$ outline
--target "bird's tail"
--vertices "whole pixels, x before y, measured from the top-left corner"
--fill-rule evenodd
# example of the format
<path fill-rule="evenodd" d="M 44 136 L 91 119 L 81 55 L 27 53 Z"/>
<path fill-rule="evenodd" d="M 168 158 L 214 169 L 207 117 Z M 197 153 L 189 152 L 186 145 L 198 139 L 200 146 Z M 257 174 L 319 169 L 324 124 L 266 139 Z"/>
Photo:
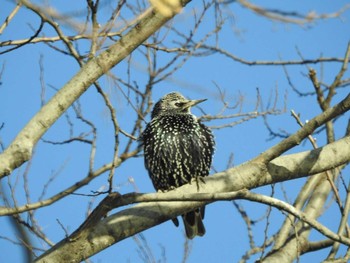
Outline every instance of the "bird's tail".
<path fill-rule="evenodd" d="M 195 210 L 182 215 L 183 220 L 186 234 L 187 238 L 192 239 L 196 236 L 203 236 L 205 233 L 205 228 L 203 223 L 205 207 L 204 206 Z"/>

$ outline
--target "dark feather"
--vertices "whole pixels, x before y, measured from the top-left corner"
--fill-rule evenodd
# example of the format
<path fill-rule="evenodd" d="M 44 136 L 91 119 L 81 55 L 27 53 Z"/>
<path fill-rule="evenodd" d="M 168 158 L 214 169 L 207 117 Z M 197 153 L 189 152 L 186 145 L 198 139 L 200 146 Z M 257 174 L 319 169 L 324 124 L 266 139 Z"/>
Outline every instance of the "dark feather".
<path fill-rule="evenodd" d="M 152 119 L 144 131 L 141 137 L 142 144 L 144 148 L 145 166 L 148 171 L 155 189 L 165 191 L 179 187 L 190 182 L 195 179 L 208 176 L 211 165 L 215 142 L 211 130 L 199 121 L 195 116 L 190 113 L 190 107 L 205 100 L 190 101 L 186 99 L 179 93 L 174 92 L 164 96 L 156 103 L 152 112 Z M 197 235 L 202 236 L 206 232 L 202 220 L 204 217 L 204 207 L 182 215 L 184 222 L 187 237 L 192 238 Z M 179 225 L 177 220 L 173 219 L 175 225 Z"/>

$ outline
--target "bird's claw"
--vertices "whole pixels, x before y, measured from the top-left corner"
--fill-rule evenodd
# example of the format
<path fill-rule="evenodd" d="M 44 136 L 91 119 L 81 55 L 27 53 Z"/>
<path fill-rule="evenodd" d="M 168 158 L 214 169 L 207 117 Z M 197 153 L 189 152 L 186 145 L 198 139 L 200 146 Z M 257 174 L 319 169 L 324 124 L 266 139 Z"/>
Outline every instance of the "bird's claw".
<path fill-rule="evenodd" d="M 192 178 L 190 182 L 188 183 L 193 184 L 191 183 L 195 182 L 197 186 L 197 191 L 199 191 L 200 187 L 200 182 L 204 183 L 205 185 L 205 181 L 203 176 L 197 176 L 193 178 Z"/>

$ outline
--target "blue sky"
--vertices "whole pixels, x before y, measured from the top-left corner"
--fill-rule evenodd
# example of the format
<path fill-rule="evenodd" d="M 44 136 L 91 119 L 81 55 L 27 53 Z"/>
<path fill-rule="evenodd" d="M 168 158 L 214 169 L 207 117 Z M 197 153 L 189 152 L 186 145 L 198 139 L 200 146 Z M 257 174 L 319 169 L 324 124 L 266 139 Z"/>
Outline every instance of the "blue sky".
<path fill-rule="evenodd" d="M 271 127 L 293 133 L 299 128 L 290 114 L 291 109 L 301 114 L 302 121 L 309 120 L 321 112 L 314 96 L 300 97 L 291 90 L 281 66 L 249 66 L 233 61 L 221 54 L 205 57 L 195 57 L 188 60 L 181 69 L 175 72 L 171 77 L 155 86 L 153 96 L 154 102 L 166 93 L 176 90 L 193 99 L 208 98 L 200 107 L 207 113 L 213 115 L 219 112 L 222 106 L 218 97 L 217 85 L 225 92 L 229 102 L 233 105 L 239 96 L 245 97 L 241 112 L 253 111 L 256 103 L 256 91 L 258 87 L 265 106 L 270 96 L 278 90 L 277 108 L 283 109 L 286 95 L 286 113 L 268 117 Z M 300 60 L 299 52 L 307 59 L 315 59 L 321 56 L 343 58 L 349 40 L 350 26 L 350 10 L 345 11 L 340 18 L 318 20 L 302 26 L 271 21 L 235 4 L 231 4 L 226 11 L 234 14 L 226 23 L 219 37 L 220 47 L 243 59 L 251 61 Z M 40 65 L 40 57 L 44 67 L 43 77 L 46 88 L 45 96 L 46 101 L 78 71 L 79 67 L 73 59 L 54 51 L 45 44 L 27 46 L 0 56 L 0 66 L 6 65 L 1 79 L 0 94 L 2 101 L 0 108 L 0 123 L 6 123 L 0 134 L 3 146 L 7 147 L 21 129 L 41 107 Z M 188 262 L 237 262 L 249 246 L 245 225 L 231 202 L 218 202 L 207 206 L 205 221 L 207 232 L 204 238 L 197 238 L 191 243 L 192 251 Z M 89 145 L 81 143 L 64 144 L 60 146 L 39 142 L 29 172 L 30 199 L 33 203 L 38 199 L 49 177 L 58 172 L 57 177 L 47 189 L 46 198 L 84 177 L 88 171 Z M 234 165 L 238 165 L 252 158 L 277 143 L 280 139 L 268 140 L 270 136 L 261 117 L 230 128 L 214 130 L 217 144 L 213 164 L 217 172 L 226 169 L 230 153 L 234 153 Z M 80 196 L 70 196 L 49 207 L 37 210 L 36 217 L 43 230 L 54 243 L 64 238 L 64 232 L 58 221 L 72 233 L 83 221 L 91 198 Z M 95 169 L 111 161 L 113 154 L 113 130 L 106 107 L 94 88 L 90 88 L 79 100 L 84 117 L 94 122 L 98 130 Z M 184 236 L 182 225 L 176 229 L 170 221 L 142 233 L 157 259 L 161 259 L 164 252 L 168 262 L 182 262 Z M 129 183 L 129 178 L 133 178 L 139 192 L 150 192 L 154 191 L 143 165 L 143 159 L 139 157 L 128 160 L 117 170 L 114 178 L 115 190 L 124 193 L 135 191 L 134 185 Z M 313 10 L 319 14 L 337 12 L 347 1 L 309 1 L 289 1 L 254 1 L 260 6 L 305 14 Z M 341 67 L 341 63 L 334 62 L 322 64 L 286 66 L 296 88 L 305 92 L 312 92 L 313 88 L 307 76 L 308 66 L 316 69 L 323 82 L 330 84 Z M 136 242 L 131 237 L 92 257 L 92 262 L 140 262 Z M 116 110 L 120 126 L 127 131 L 132 127 L 135 113 L 122 97 L 121 93 L 105 76 L 98 81 L 109 95 Z M 25 38 L 32 34 L 31 26 L 37 27 L 39 22 L 35 16 L 23 8 L 0 37 L 1 41 Z M 143 88 L 148 78 L 145 59 L 138 50 L 132 54 L 131 79 Z M 193 25 L 192 9 L 201 9 L 201 2 L 193 1 L 174 20 L 174 26 L 187 34 Z M 60 141 L 70 138 L 66 117 L 61 117 L 43 138 L 47 140 Z M 21 262 L 20 249 L 4 239 L 0 239 L 0 251 L 7 251 L 8 262 Z M 22 177 L 27 165 L 23 165 L 10 176 L 10 182 L 15 183 L 18 177 L 17 196 L 19 204 L 25 203 Z M 77 192 L 87 194 L 107 186 L 108 174 L 104 174 Z M 266 206 L 239 201 L 253 219 L 258 219 L 265 214 Z M 68 6 L 60 1 L 50 1 L 59 11 L 84 10 L 85 1 L 76 1 Z M 293 201 L 305 179 L 283 183 L 289 199 Z M 333 217 L 339 212 L 332 206 L 321 221 L 334 231 L 338 227 Z M 74 123 L 74 135 L 89 131 L 89 127 L 75 118 L 74 111 L 70 108 L 68 114 Z M 272 213 L 273 224 L 269 226 L 268 233 L 273 234 L 284 220 L 281 213 L 274 209 Z M 0 221 L 0 235 L 14 238 L 12 227 L 4 216 Z M 214 27 L 213 19 L 204 21 L 194 39 L 199 40 Z M 262 243 L 266 224 L 262 221 L 253 227 L 257 244 Z M 342 138 L 349 113 L 336 123 L 336 138 Z M 127 63 L 123 62 L 112 70 L 120 78 L 127 79 Z M 0 16 L 2 22 L 14 6 L 11 1 L 4 1 Z M 333 106 L 349 93 L 348 88 L 339 89 L 333 101 Z M 304 259 L 316 261 L 323 259 L 325 254 L 318 252 L 307 255 Z M 158 65 L 165 65 L 172 55 L 160 54 Z M 310 143 L 304 143 L 290 152 L 297 152 L 311 149 Z M 100 21 L 105 20 L 109 10 L 107 3 L 101 10 Z M 314 136 L 321 147 L 325 142 L 325 133 Z M 271 186 L 254 190 L 259 193 L 271 194 Z M 283 198 L 280 185 L 275 185 L 276 197 Z M 85 42 L 78 47 L 83 53 L 89 50 Z M 53 36 L 53 31 L 45 25 L 44 33 Z M 128 139 L 121 135 L 121 151 Z M 42 242 L 33 238 L 35 246 L 42 247 Z M 74 33 L 69 28 L 62 26 L 67 35 Z M 167 39 L 171 45 L 177 45 L 170 41 L 177 38 L 171 35 Z M 201 115 L 200 109 L 193 109 L 194 114 Z M 6 178 L 2 186 L 9 191 Z M 213 45 L 216 41 L 213 36 L 208 43 Z M 209 126 L 223 122 L 209 122 Z M 320 238 L 317 234 L 312 234 L 315 239 Z M 94 205 L 101 199 L 96 198 Z M 238 113 L 234 110 L 226 113 Z"/>

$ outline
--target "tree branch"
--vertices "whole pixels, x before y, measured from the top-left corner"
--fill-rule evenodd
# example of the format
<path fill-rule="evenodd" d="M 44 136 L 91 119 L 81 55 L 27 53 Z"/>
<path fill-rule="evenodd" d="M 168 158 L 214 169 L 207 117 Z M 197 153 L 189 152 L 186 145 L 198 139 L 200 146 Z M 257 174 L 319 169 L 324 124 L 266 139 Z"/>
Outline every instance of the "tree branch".
<path fill-rule="evenodd" d="M 350 137 L 348 136 L 343 139 L 315 150 L 279 157 L 274 160 L 265 167 L 252 161 L 216 174 L 210 177 L 204 178 L 205 183 L 200 185 L 200 193 L 197 192 L 196 184 L 188 184 L 167 193 L 145 194 L 130 194 L 120 197 L 116 195 L 118 202 L 114 201 L 110 209 L 137 202 L 144 202 L 126 209 L 99 221 L 106 213 L 106 208 L 101 209 L 103 213 L 93 215 L 92 223 L 84 223 L 87 227 L 83 226 L 70 237 L 64 239 L 37 259 L 37 262 L 69 262 L 73 260 L 80 261 L 128 237 L 166 221 L 204 204 L 212 202 L 218 197 L 217 193 L 224 193 L 238 191 L 244 189 L 252 189 L 261 186 L 316 174 L 343 164 L 350 161 Z M 230 193 L 231 198 L 242 193 Z"/>
<path fill-rule="evenodd" d="M 164 17 L 151 8 L 146 10 L 140 21 L 127 33 L 117 42 L 99 55 L 87 62 L 75 76 L 60 90 L 55 95 L 28 123 L 17 136 L 7 149 L 0 155 L 0 178 L 8 175 L 16 168 L 20 166 L 31 158 L 33 147 L 41 137 L 51 126 L 72 104 L 78 98 L 100 77 L 121 61 L 150 36 L 165 24 L 172 17 Z M 184 5 L 190 1 L 184 1 Z"/>
<path fill-rule="evenodd" d="M 301 143 L 301 141 L 314 132 L 318 128 L 322 125 L 339 115 L 344 113 L 350 109 L 350 93 L 346 98 L 339 103 L 333 107 L 326 110 L 321 114 L 312 119 L 302 127 L 299 131 L 285 139 L 276 145 L 272 147 L 257 157 L 256 160 L 259 162 L 267 163 L 288 150 L 297 145 Z"/>

